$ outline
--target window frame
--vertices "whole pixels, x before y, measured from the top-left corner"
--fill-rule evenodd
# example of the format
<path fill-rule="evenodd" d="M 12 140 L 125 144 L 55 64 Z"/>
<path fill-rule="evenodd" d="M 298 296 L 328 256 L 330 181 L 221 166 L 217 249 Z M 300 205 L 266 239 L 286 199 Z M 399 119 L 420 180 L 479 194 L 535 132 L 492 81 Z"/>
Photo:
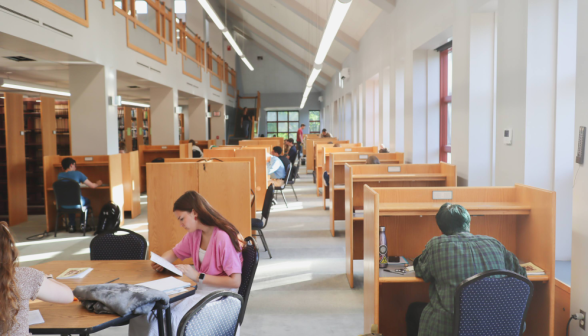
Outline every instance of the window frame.
<path fill-rule="evenodd" d="M 285 133 L 289 136 L 284 139 L 290 138 L 290 133 L 296 134 L 300 126 L 300 110 L 274 110 L 272 111 L 266 111 L 266 129 L 267 137 L 269 138 L 273 137 L 274 133 L 278 138 L 280 133 Z M 288 112 L 288 121 L 280 121 L 278 115 L 281 112 Z M 288 131 L 286 132 L 279 132 L 279 123 L 286 123 Z M 267 114 L 270 113 L 276 113 L 276 121 L 268 121 Z M 290 123 L 297 123 L 297 131 L 291 132 L 289 127 Z M 290 121 L 290 113 L 294 113 L 294 112 L 298 114 L 298 120 L 294 121 L 294 120 Z M 276 124 L 276 132 L 269 132 L 269 124 Z"/>
<path fill-rule="evenodd" d="M 309 110 L 309 134 L 320 134 L 321 132 L 321 127 L 320 114 L 320 110 Z M 314 121 L 310 119 L 310 113 L 312 112 L 318 112 L 319 116 L 319 117 L 318 121 Z M 314 123 L 318 123 L 319 127 L 317 132 L 314 132 L 313 133 L 311 125 Z"/>
<path fill-rule="evenodd" d="M 451 47 L 440 52 L 440 133 L 439 131 L 440 141 L 439 161 L 443 162 L 447 162 L 448 156 L 451 152 L 451 145 L 447 142 L 448 134 L 448 106 L 452 101 L 452 96 L 448 93 L 449 67 L 449 53 L 453 51 Z"/>

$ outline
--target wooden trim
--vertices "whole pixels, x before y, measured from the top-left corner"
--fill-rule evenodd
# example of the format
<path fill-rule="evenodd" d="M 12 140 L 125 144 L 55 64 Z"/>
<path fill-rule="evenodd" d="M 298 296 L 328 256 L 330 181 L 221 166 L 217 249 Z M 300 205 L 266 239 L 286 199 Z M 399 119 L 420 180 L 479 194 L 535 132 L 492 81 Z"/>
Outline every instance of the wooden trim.
<path fill-rule="evenodd" d="M 105 0 L 98 0 L 102 2 L 102 8 L 105 9 Z"/>
<path fill-rule="evenodd" d="M 86 20 L 66 10 L 47 0 L 32 0 L 35 2 L 73 21 L 77 23 L 86 27 L 89 27 L 88 12 L 88 0 L 84 0 L 85 6 L 85 10 Z"/>
<path fill-rule="evenodd" d="M 130 41 L 129 27 L 128 20 L 132 21 L 136 26 L 137 22 L 134 20 L 130 20 L 131 19 L 127 16 L 126 26 L 127 36 L 127 46 L 131 49 L 157 61 L 165 65 L 167 65 L 167 47 L 164 48 L 164 51 L 166 59 L 162 59 L 157 56 L 150 53 L 137 46 L 133 45 Z M 157 38 L 161 39 L 158 35 Z"/>
<path fill-rule="evenodd" d="M 211 78 L 209 78 L 210 82 L 210 87 L 220 92 L 222 92 L 222 88 L 219 88 L 213 85 L 212 82 Z M 222 85 L 222 80 L 221 82 L 221 87 Z"/>
<path fill-rule="evenodd" d="M 182 57 L 182 73 L 187 76 L 200 82 L 202 82 L 202 68 L 201 66 L 200 71 L 201 77 L 199 78 L 184 70 L 184 63 L 185 59 L 183 55 Z"/>

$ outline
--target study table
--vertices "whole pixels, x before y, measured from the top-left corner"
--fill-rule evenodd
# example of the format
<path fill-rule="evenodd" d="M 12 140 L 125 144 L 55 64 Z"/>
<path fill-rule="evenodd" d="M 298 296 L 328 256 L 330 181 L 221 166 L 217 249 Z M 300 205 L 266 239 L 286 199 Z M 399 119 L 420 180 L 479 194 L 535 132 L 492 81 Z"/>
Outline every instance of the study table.
<path fill-rule="evenodd" d="M 32 266 L 33 268 L 56 277 L 69 268 L 90 267 L 94 269 L 82 279 L 56 280 L 74 289 L 79 286 L 103 284 L 114 279 L 120 278 L 113 283 L 137 284 L 173 276 L 169 272 L 159 273 L 151 269 L 151 260 L 117 260 L 101 261 L 79 260 L 60 260 Z M 75 301 L 69 304 L 61 304 L 44 302 L 40 300 L 30 302 L 30 311 L 39 309 L 45 323 L 28 326 L 31 334 L 71 334 L 88 335 L 110 327 L 120 325 L 139 315 L 132 315 L 123 317 L 113 314 L 96 314 L 85 309 L 79 301 Z M 170 303 L 178 301 L 194 294 L 198 285 L 186 276 L 175 277 L 182 281 L 189 283 L 195 287 L 189 287 L 188 291 L 170 296 Z M 167 316 L 171 317 L 168 309 L 166 313 L 166 329 L 171 331 L 171 320 Z M 162 325 L 160 323 L 160 335 L 163 335 Z M 160 313 L 157 319 L 161 321 L 162 316 Z"/>
<path fill-rule="evenodd" d="M 361 147 L 361 144 L 351 144 L 341 145 L 341 147 L 329 147 L 323 144 L 317 145 L 316 170 L 316 188 L 317 196 L 320 196 L 321 189 L 324 192 L 323 188 L 324 184 L 324 180 L 323 176 L 325 171 L 328 169 L 332 153 L 353 153 L 366 155 L 378 154 L 378 147 L 375 146 L 371 147 Z"/>
<path fill-rule="evenodd" d="M 429 240 L 442 234 L 435 221 L 435 216 L 440 206 L 446 202 L 462 205 L 472 215 L 470 229 L 472 234 L 489 236 L 498 240 L 522 262 L 531 262 L 544 270 L 546 274 L 528 276 L 534 286 L 533 297 L 526 317 L 527 329 L 526 334 L 535 336 L 554 335 L 555 279 L 555 192 L 518 184 L 513 187 L 433 187 L 407 188 L 373 188 L 367 185 L 363 186 L 363 213 L 364 315 L 364 330 L 368 333 L 372 324 L 378 324 L 380 333 L 388 336 L 405 335 L 405 315 L 408 307 L 412 302 L 429 302 L 429 284 L 409 273 L 403 276 L 381 271 L 379 267 L 379 227 L 385 227 L 389 256 L 402 256 L 413 259 L 421 254 Z"/>

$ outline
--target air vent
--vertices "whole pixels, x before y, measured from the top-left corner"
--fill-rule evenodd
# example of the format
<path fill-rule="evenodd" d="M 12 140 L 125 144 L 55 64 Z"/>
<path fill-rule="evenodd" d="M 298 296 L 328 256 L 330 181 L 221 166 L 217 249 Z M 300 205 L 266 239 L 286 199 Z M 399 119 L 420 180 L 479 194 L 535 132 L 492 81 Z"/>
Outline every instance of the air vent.
<path fill-rule="evenodd" d="M 128 86 L 128 88 L 133 89 L 137 89 L 141 87 L 137 86 Z"/>
<path fill-rule="evenodd" d="M 20 56 L 7 56 L 9 57 L 4 57 L 4 58 L 12 60 L 18 62 L 23 62 L 36 61 L 34 60 L 26 57 Z"/>
<path fill-rule="evenodd" d="M 263 59 L 263 56 L 257 56 L 257 60 L 260 61 L 264 60 Z"/>

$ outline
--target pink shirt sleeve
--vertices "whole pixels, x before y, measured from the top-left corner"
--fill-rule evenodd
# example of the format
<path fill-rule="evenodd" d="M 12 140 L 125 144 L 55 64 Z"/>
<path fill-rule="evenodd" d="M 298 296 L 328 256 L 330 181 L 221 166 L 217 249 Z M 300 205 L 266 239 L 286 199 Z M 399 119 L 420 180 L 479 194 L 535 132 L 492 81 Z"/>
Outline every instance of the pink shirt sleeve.
<path fill-rule="evenodd" d="M 241 252 L 237 252 L 234 247 L 232 243 L 228 234 L 220 230 L 219 229 L 217 240 L 218 238 L 219 249 L 221 253 L 219 260 L 221 264 L 223 272 L 228 276 L 236 273 L 241 275 L 242 271 L 242 257 Z"/>
<path fill-rule="evenodd" d="M 187 233 L 183 238 L 172 250 L 178 259 L 184 260 L 192 257 L 192 253 L 194 244 L 196 239 L 194 233 Z"/>

